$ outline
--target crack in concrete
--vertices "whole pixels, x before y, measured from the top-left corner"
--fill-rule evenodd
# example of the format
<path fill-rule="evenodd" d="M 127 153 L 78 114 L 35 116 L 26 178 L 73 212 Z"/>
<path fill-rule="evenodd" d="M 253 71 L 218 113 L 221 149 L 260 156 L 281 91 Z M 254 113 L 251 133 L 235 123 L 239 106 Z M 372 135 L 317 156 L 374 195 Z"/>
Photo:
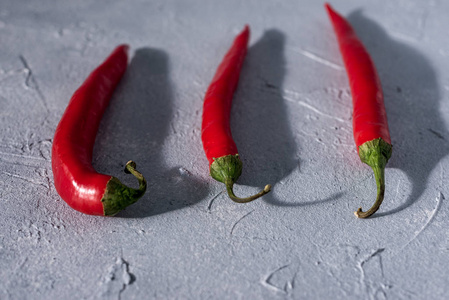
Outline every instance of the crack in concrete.
<path fill-rule="evenodd" d="M 25 69 L 27 73 L 27 76 L 25 80 L 25 86 L 28 88 L 34 89 L 37 93 L 48 115 L 49 111 L 50 113 L 47 103 L 46 99 L 41 90 L 36 80 L 33 72 L 28 63 L 26 59 L 23 55 L 19 55 L 19 58 Z"/>
<path fill-rule="evenodd" d="M 121 299 L 122 294 L 127 288 L 130 285 L 136 280 L 135 276 L 129 271 L 129 263 L 122 258 L 123 257 L 118 257 L 114 265 L 109 268 L 108 273 L 105 277 L 104 282 L 106 286 L 105 290 L 102 295 L 111 294 L 115 294 L 114 291 L 115 290 L 117 298 L 119 300 Z M 120 284 L 120 287 L 117 291 L 117 285 L 114 283 Z M 121 271 L 121 276 L 119 275 Z M 121 278 L 121 283 L 119 282 Z"/>
<path fill-rule="evenodd" d="M 223 192 L 224 191 L 220 191 L 220 192 L 213 196 L 209 202 L 207 208 L 207 209 L 210 213 L 212 205 L 215 199 L 219 197 Z"/>
<path fill-rule="evenodd" d="M 46 184 L 41 182 L 37 182 L 32 179 L 27 178 L 19 175 L 10 173 L 8 172 L 2 171 L 3 174 L 16 178 L 26 181 L 35 185 L 39 185 L 44 187 L 48 189 L 50 188 L 49 185 Z"/>
<path fill-rule="evenodd" d="M 428 131 L 435 135 L 436 137 L 440 139 L 445 140 L 444 136 L 440 133 L 430 128 L 428 128 Z"/>
<path fill-rule="evenodd" d="M 342 119 L 329 114 L 327 114 L 323 112 L 317 108 L 303 101 L 299 100 L 292 99 L 284 96 L 284 99 L 290 102 L 297 104 L 306 108 L 322 116 L 336 120 L 340 122 L 346 122 L 346 121 Z M 310 99 L 305 98 L 308 100 Z"/>
<path fill-rule="evenodd" d="M 300 49 L 292 48 L 290 49 L 293 50 L 293 51 L 301 54 L 307 58 L 313 61 L 329 67 L 336 70 L 341 71 L 345 70 L 344 69 L 343 67 L 326 59 L 319 56 L 309 51 L 299 48 Z"/>
<path fill-rule="evenodd" d="M 15 157 L 16 157 L 27 159 L 38 160 L 45 161 L 49 161 L 40 157 L 32 156 L 28 156 L 19 154 L 15 154 L 11 153 L 0 152 L 1 157 L 2 156 L 5 155 L 9 155 Z M 17 162 L 13 162 L 14 164 Z"/>
<path fill-rule="evenodd" d="M 397 254 L 401 252 L 410 244 L 415 240 L 417 239 L 419 235 L 420 235 L 424 232 L 434 219 L 437 213 L 440 209 L 442 201 L 440 201 L 446 198 L 444 196 L 440 191 L 438 197 L 436 197 L 437 204 L 435 208 L 431 214 L 427 221 L 421 229 L 415 234 L 413 238 L 406 243 L 400 250 L 393 255 L 393 257 L 397 255 Z"/>
<path fill-rule="evenodd" d="M 291 265 L 289 264 L 288 264 L 278 268 L 271 272 L 263 279 L 262 284 L 266 287 L 276 292 L 280 292 L 286 294 L 287 294 L 287 287 L 289 286 L 288 283 L 290 283 L 290 286 L 293 287 L 293 283 L 290 281 L 289 281 L 285 284 L 284 288 L 280 288 L 271 283 L 270 281 L 276 273 L 277 273 Z M 295 275 L 296 277 L 296 272 Z"/>
<path fill-rule="evenodd" d="M 360 262 L 360 266 L 362 269 L 363 271 L 363 265 L 373 258 L 377 256 L 379 257 L 380 270 L 383 278 L 383 270 L 382 259 L 380 255 L 385 249 L 386 248 L 380 248 L 378 249 L 368 257 L 362 261 Z"/>
<path fill-rule="evenodd" d="M 366 294 L 370 294 L 370 288 L 375 289 L 375 285 L 374 287 L 368 283 L 367 284 L 366 273 L 364 267 L 364 265 L 373 259 L 373 258 L 378 257 L 379 259 L 379 264 L 380 276 L 383 280 L 384 276 L 384 271 L 381 253 L 385 251 L 385 248 L 379 248 L 367 257 L 357 263 L 357 268 L 359 269 L 360 273 L 360 286 L 365 288 L 365 292 Z M 386 297 L 386 292 L 384 288 L 382 283 L 379 283 L 379 287 L 374 290 L 374 294 L 376 294 L 380 292 Z"/>
<path fill-rule="evenodd" d="M 233 235 L 233 232 L 238 223 L 241 222 L 241 221 L 255 211 L 253 210 L 244 215 L 238 220 L 235 222 L 231 229 L 230 235 Z"/>

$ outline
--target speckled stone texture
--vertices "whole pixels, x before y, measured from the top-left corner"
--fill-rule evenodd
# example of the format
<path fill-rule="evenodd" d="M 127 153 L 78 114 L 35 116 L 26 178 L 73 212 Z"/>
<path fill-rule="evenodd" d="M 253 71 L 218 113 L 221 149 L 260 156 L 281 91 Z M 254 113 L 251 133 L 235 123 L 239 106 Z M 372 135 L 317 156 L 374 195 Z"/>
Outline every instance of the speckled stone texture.
<path fill-rule="evenodd" d="M 350 90 L 335 37 L 322 3 L 311 0 L 264 1 L 138 0 L 23 1 L 3 0 L 0 5 L 0 299 L 449 299 L 449 207 L 447 202 L 449 175 L 449 78 L 448 1 L 395 1 L 341 0 L 330 3 L 352 23 L 376 63 L 383 86 L 394 151 L 386 170 L 386 198 L 378 214 L 367 220 L 356 219 L 353 213 L 358 207 L 368 208 L 375 200 L 376 188 L 371 169 L 359 161 L 353 141 Z M 137 203 L 113 218 L 87 216 L 70 209 L 55 191 L 51 169 L 50 152 L 54 130 L 72 94 L 92 70 L 120 43 L 130 43 L 130 65 L 106 112 L 95 145 L 93 166 L 100 172 L 113 175 L 130 185 L 138 185 L 132 177 L 121 172 L 125 163 L 132 158 L 149 182 L 147 194 Z M 202 98 L 221 58 L 245 23 L 252 27 L 250 46 L 232 108 L 232 129 L 244 166 L 235 193 L 248 196 L 269 183 L 273 184 L 273 192 L 257 201 L 241 205 L 227 198 L 224 185 L 210 178 L 200 139 Z"/>

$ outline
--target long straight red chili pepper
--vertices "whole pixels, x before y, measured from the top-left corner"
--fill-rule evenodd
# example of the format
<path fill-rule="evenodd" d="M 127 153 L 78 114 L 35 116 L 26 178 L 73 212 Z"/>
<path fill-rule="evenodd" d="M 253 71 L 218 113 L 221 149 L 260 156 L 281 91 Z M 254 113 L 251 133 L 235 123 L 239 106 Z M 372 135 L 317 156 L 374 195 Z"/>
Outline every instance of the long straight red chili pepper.
<path fill-rule="evenodd" d="M 60 196 L 73 208 L 84 213 L 94 215 L 113 215 L 136 201 L 146 192 L 146 182 L 142 175 L 136 171 L 136 164 L 130 160 L 126 165 L 125 172 L 131 173 L 139 180 L 139 188 L 135 189 L 125 186 L 115 177 L 98 173 L 94 169 L 91 164 L 94 143 L 101 119 L 115 88 L 124 74 L 127 67 L 128 57 L 128 45 L 122 45 L 117 47 L 107 59 L 98 67 L 89 76 L 73 95 L 56 129 L 52 149 L 52 167 L 56 189 Z"/>
<path fill-rule="evenodd" d="M 373 206 L 364 213 L 360 207 L 355 213 L 357 217 L 362 218 L 368 217 L 377 211 L 381 204 L 384 198 L 385 184 L 384 172 L 386 164 L 392 153 L 392 148 L 382 90 L 380 81 L 373 62 L 369 54 L 356 34 L 349 22 L 335 11 L 327 2 L 325 5 L 337 37 L 340 49 L 345 65 L 350 84 L 353 103 L 353 128 L 354 138 L 361 161 L 372 167 L 375 176 L 377 187 L 377 197 Z"/>
<path fill-rule="evenodd" d="M 269 192 L 272 186 L 266 185 L 262 191 L 255 195 L 245 198 L 236 197 L 233 191 L 233 186 L 235 182 L 241 174 L 242 170 L 242 163 L 240 159 L 236 145 L 232 137 L 230 127 L 230 114 L 232 103 L 232 98 L 238 83 L 241 68 L 247 51 L 247 47 L 250 33 L 247 25 L 244 30 L 236 37 L 232 46 L 227 53 L 218 68 L 205 96 L 203 108 L 202 131 L 202 139 L 204 150 L 210 165 L 210 173 L 213 178 L 225 184 L 230 198 L 235 202 L 244 203 L 254 200 Z"/>

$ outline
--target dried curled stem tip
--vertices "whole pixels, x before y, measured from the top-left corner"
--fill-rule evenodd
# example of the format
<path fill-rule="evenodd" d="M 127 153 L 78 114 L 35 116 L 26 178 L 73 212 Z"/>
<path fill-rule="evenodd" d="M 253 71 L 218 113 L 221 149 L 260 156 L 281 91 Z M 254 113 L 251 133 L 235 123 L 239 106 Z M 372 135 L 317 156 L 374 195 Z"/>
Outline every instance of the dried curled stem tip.
<path fill-rule="evenodd" d="M 359 218 L 366 218 L 369 216 L 366 216 L 366 212 L 363 212 L 362 207 L 358 208 L 358 210 L 354 212 L 355 216 Z"/>
<path fill-rule="evenodd" d="M 363 212 L 361 206 L 355 213 L 355 215 L 359 218 L 366 218 L 370 216 L 376 212 L 379 208 L 383 201 L 385 192 L 384 168 L 377 168 L 375 167 L 373 168 L 377 186 L 377 197 L 375 202 L 372 207 L 365 212 Z"/>
<path fill-rule="evenodd" d="M 127 162 L 125 168 L 125 173 L 134 175 L 139 182 L 139 190 L 145 192 L 147 184 L 145 179 L 141 173 L 136 170 L 136 163 L 133 161 L 131 160 Z"/>
<path fill-rule="evenodd" d="M 373 206 L 365 212 L 363 212 L 361 206 L 354 214 L 359 218 L 367 218 L 376 212 L 379 208 L 383 201 L 384 197 L 385 186 L 382 181 L 381 186 L 378 186 L 378 194 L 375 202 Z"/>
<path fill-rule="evenodd" d="M 267 193 L 271 191 L 271 186 L 272 185 L 268 184 L 264 187 L 264 192 Z"/>
<path fill-rule="evenodd" d="M 135 162 L 131 160 L 127 162 L 125 166 L 124 172 L 128 174 L 132 174 L 131 173 L 130 169 L 134 169 L 135 171 L 136 167 L 137 167 Z"/>
<path fill-rule="evenodd" d="M 235 184 L 231 181 L 225 182 L 228 194 L 228 195 L 234 202 L 241 203 L 245 203 L 250 202 L 266 194 L 271 191 L 271 185 L 266 185 L 263 190 L 256 194 L 245 198 L 241 198 L 236 196 L 233 191 L 233 184 Z"/>
<path fill-rule="evenodd" d="M 388 160 L 391 156 L 392 150 L 392 146 L 381 138 L 366 142 L 359 147 L 359 154 L 361 161 L 369 165 L 373 169 L 374 175 L 376 181 L 377 189 L 377 197 L 375 202 L 372 207 L 365 212 L 363 212 L 361 206 L 354 214 L 359 218 L 366 218 L 372 215 L 378 210 L 384 199 L 385 189 L 385 166 Z"/>

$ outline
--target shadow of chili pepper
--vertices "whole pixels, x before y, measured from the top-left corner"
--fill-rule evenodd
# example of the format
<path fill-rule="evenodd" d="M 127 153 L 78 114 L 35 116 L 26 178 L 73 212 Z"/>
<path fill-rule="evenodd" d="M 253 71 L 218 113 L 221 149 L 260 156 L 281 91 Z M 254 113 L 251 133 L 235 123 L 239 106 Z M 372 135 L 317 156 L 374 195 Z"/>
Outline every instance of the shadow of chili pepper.
<path fill-rule="evenodd" d="M 381 26 L 365 17 L 360 10 L 350 13 L 349 20 L 371 55 L 376 65 L 383 88 L 385 101 L 393 147 L 393 154 L 386 168 L 397 168 L 404 171 L 412 184 L 412 190 L 407 200 L 397 207 L 389 211 L 377 213 L 372 217 L 379 217 L 395 213 L 407 208 L 418 200 L 426 188 L 429 176 L 440 160 L 449 153 L 448 141 L 449 133 L 440 114 L 439 108 L 440 94 L 436 74 L 430 62 L 418 51 L 407 45 L 391 38 Z M 391 186 L 390 193 L 386 195 L 385 202 L 392 197 Z"/>
<path fill-rule="evenodd" d="M 164 213 L 185 207 L 196 203 L 207 196 L 207 190 L 206 185 L 196 178 L 185 169 L 181 167 L 168 169 L 164 162 L 164 143 L 170 132 L 170 123 L 173 119 L 172 96 L 172 89 L 169 77 L 169 62 L 167 54 L 162 50 L 147 48 L 140 48 L 135 53 L 106 113 L 100 129 L 99 138 L 96 144 L 96 164 L 99 170 L 102 164 L 108 166 L 108 173 L 118 177 L 123 182 L 131 186 L 137 185 L 132 178 L 123 174 L 117 174 L 117 170 L 129 159 L 133 159 L 137 164 L 137 168 L 145 177 L 148 183 L 147 192 L 139 201 L 127 208 L 116 216 L 131 218 L 140 218 Z"/>
<path fill-rule="evenodd" d="M 236 142 L 243 165 L 243 172 L 237 184 L 261 187 L 268 183 L 273 185 L 291 173 L 298 165 L 296 154 L 297 148 L 290 127 L 282 95 L 282 85 L 285 75 L 285 63 L 284 53 L 285 35 L 278 30 L 272 29 L 265 32 L 261 38 L 254 45 L 249 48 L 241 74 L 238 88 L 235 94 L 231 116 L 231 124 L 233 136 Z M 272 204 L 283 204 L 275 198 L 273 192 L 263 196 L 264 200 Z"/>
<path fill-rule="evenodd" d="M 291 128 L 292 125 L 288 117 L 282 87 L 286 72 L 284 52 L 285 36 L 280 30 L 272 29 L 266 31 L 263 35 L 249 50 L 243 66 L 238 88 L 234 98 L 231 119 L 232 132 L 238 148 L 243 164 L 243 172 L 236 184 L 262 187 L 266 184 L 273 184 L 273 190 L 283 187 L 275 184 L 280 182 L 300 166 L 298 150 Z M 340 192 L 325 199 L 303 202 L 301 198 L 296 202 L 286 202 L 276 197 L 274 191 L 261 198 L 268 203 L 276 206 L 297 207 L 318 204 L 335 200 L 340 197 Z"/>

